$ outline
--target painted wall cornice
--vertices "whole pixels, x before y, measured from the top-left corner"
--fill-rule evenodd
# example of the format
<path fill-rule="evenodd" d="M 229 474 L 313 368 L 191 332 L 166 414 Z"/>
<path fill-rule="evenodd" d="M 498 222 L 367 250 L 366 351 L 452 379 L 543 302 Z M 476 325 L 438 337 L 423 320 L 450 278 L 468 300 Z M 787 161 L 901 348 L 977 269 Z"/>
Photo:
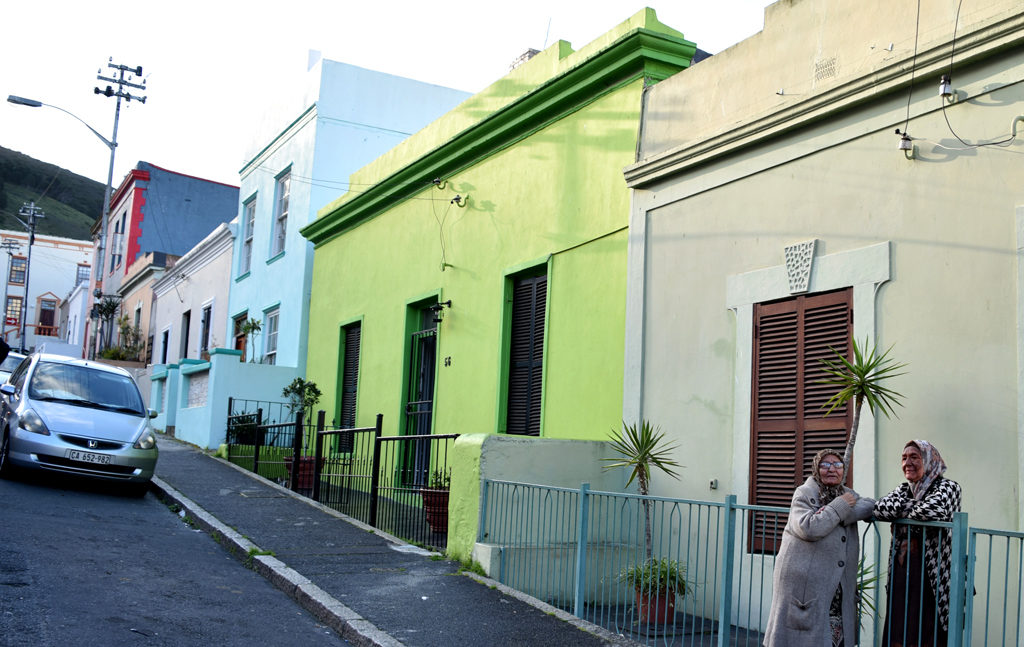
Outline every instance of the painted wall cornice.
<path fill-rule="evenodd" d="M 336 206 L 329 206 L 320 212 L 318 219 L 300 230 L 303 236 L 319 246 L 398 203 L 429 187 L 434 178 L 446 178 L 521 140 L 624 85 L 640 79 L 654 84 L 688 66 L 696 49 L 693 43 L 680 38 L 641 28 L 631 31 L 594 56 L 539 86 L 533 91 L 501 109 L 383 179 L 365 191 Z"/>
<path fill-rule="evenodd" d="M 915 65 L 909 56 L 854 78 L 846 79 L 827 90 L 765 114 L 752 116 L 736 127 L 648 158 L 626 168 L 624 174 L 629 188 L 646 188 L 671 176 L 683 173 L 727 155 L 751 147 L 772 138 L 910 86 L 912 78 L 916 84 L 937 79 L 949 66 L 950 45 L 947 39 L 917 53 Z M 962 67 L 1024 44 L 1024 13 L 1017 13 L 985 25 L 969 33 L 957 36 L 956 64 Z"/>

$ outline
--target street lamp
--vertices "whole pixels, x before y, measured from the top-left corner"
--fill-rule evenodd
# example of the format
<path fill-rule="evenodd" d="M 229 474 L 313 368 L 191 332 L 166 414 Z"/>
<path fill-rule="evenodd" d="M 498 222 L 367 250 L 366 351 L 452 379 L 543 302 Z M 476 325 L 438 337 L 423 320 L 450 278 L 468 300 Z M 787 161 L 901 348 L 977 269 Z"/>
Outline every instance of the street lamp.
<path fill-rule="evenodd" d="M 65 109 L 36 100 L 12 95 L 8 95 L 7 102 L 28 107 L 51 107 L 71 116 L 84 125 L 110 149 L 110 155 L 107 180 L 105 188 L 100 237 L 97 252 L 96 287 L 95 291 L 97 298 L 102 295 L 103 269 L 109 217 L 111 206 L 112 185 L 120 108 L 122 99 L 128 101 L 135 100 L 145 104 L 146 97 L 134 96 L 124 90 L 124 86 L 145 90 L 145 79 L 140 85 L 126 80 L 125 75 L 142 75 L 142 66 L 132 67 L 113 63 L 111 58 L 106 67 L 119 71 L 115 77 L 105 77 L 98 74 L 97 79 L 117 84 L 116 92 L 109 84 L 103 91 L 99 87 L 94 88 L 94 93 L 109 97 L 117 97 L 112 138 L 108 140 L 94 128 L 76 115 Z"/>
<path fill-rule="evenodd" d="M 101 223 L 101 231 L 97 254 L 99 267 L 97 277 L 97 282 L 102 283 L 102 269 L 104 261 L 104 254 L 107 232 L 107 221 L 109 217 L 113 175 L 115 157 L 118 120 L 118 113 L 115 114 L 113 137 L 109 140 L 78 116 L 63 108 L 36 100 L 25 98 L 14 95 L 9 95 L 7 101 L 12 104 L 30 107 L 50 107 L 69 115 L 84 125 L 110 149 L 110 155 L 107 180 L 104 192 L 103 211 Z"/>

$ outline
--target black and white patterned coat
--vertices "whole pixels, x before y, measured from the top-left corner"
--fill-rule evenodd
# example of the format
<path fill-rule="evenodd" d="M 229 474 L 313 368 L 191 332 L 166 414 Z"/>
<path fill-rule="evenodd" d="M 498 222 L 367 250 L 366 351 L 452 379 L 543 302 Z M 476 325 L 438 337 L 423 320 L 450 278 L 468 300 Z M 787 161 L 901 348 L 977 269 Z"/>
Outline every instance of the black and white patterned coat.
<path fill-rule="evenodd" d="M 909 483 L 903 483 L 895 490 L 876 501 L 874 509 L 874 517 L 879 520 L 888 521 L 903 519 L 931 522 L 951 522 L 954 512 L 960 511 L 961 501 L 961 487 L 957 482 L 941 477 L 931 484 L 923 499 L 914 499 Z M 949 607 L 949 578 L 951 559 L 951 533 L 945 529 L 929 529 L 925 534 L 925 566 L 930 584 L 938 606 L 940 621 L 944 629 L 948 629 Z M 893 526 L 893 538 L 888 564 L 893 565 L 898 546 L 908 536 L 908 527 L 903 525 Z"/>

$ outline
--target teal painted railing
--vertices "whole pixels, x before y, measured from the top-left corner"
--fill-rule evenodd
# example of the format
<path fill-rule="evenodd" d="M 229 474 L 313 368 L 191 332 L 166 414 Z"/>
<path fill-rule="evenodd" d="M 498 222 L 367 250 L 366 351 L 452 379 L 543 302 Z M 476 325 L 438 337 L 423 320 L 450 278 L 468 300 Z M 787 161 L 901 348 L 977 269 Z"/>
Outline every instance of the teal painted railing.
<path fill-rule="evenodd" d="M 964 645 L 1024 645 L 1024 575 L 1024 533 L 976 528 L 971 528 L 969 535 L 967 580 L 973 588 L 967 586 L 965 634 Z"/>
<path fill-rule="evenodd" d="M 774 558 L 789 509 L 738 504 L 733 494 L 718 502 L 652 497 L 590 490 L 587 484 L 578 489 L 492 480 L 484 480 L 478 541 L 488 550 L 492 578 L 593 623 L 647 645 L 760 645 L 770 609 Z M 949 645 L 1024 645 L 1021 609 L 1024 580 L 1024 533 L 968 528 L 966 513 L 958 513 L 951 523 L 896 522 L 922 533 L 949 533 L 953 557 L 948 572 L 938 574 L 950 582 L 950 608 L 963 610 L 949 617 Z M 883 644 L 882 635 L 887 613 L 895 620 L 905 605 L 891 605 L 886 597 L 890 540 L 884 523 L 862 524 L 862 563 L 868 566 L 860 587 L 875 609 L 864 605 L 859 645 L 885 645 L 901 642 L 897 634 Z M 679 566 L 684 573 L 685 594 L 645 602 L 640 595 L 654 588 L 648 583 L 638 591 L 621 575 L 632 566 L 653 560 L 661 567 Z M 911 617 L 896 625 L 921 626 L 923 619 Z M 917 590 L 927 584 L 923 574 Z"/>

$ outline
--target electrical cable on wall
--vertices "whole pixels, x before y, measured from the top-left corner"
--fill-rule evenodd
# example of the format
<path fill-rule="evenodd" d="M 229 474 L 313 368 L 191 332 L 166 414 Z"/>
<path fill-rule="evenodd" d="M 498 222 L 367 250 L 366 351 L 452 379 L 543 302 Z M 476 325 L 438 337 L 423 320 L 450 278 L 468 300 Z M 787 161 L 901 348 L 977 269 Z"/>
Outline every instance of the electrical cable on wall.
<path fill-rule="evenodd" d="M 903 134 L 906 134 L 910 117 L 910 108 L 913 90 L 914 81 L 914 77 L 916 70 L 916 59 L 918 51 L 918 47 L 920 26 L 920 19 L 921 1 L 917 0 L 917 12 L 915 24 L 915 29 L 914 46 L 912 60 L 910 84 L 908 94 L 905 123 L 903 129 Z M 896 134 L 900 134 L 898 130 Z"/>
<path fill-rule="evenodd" d="M 448 266 L 446 259 L 446 250 L 443 231 L 444 223 L 455 201 L 449 201 L 448 205 L 443 214 L 439 217 L 436 211 L 435 205 L 435 201 L 431 198 L 431 210 L 435 220 L 439 226 L 439 237 L 441 252 L 441 259 L 440 268 L 443 273 Z"/>
<path fill-rule="evenodd" d="M 965 148 L 952 148 L 941 146 L 939 147 L 949 150 L 970 150 L 988 146 L 1009 147 L 1016 138 L 1016 118 L 1011 124 L 1011 131 L 1010 136 L 996 141 L 982 142 L 975 144 L 971 144 L 964 140 L 952 127 L 947 110 L 946 100 L 942 96 L 942 111 L 945 122 L 950 133 L 962 144 Z M 949 85 L 953 77 L 953 62 L 954 58 L 958 23 L 963 0 L 959 0 L 953 30 L 949 67 L 948 73 L 943 77 L 943 84 Z"/>
<path fill-rule="evenodd" d="M 382 183 L 355 183 L 302 176 L 292 173 L 291 178 L 292 182 L 300 184 L 322 188 L 345 190 L 349 193 L 367 193 Z M 425 181 L 419 180 L 399 183 L 395 186 L 409 186 L 425 188 L 433 184 L 436 186 L 436 177 L 434 181 Z M 276 177 L 280 175 L 280 171 L 260 166 L 255 170 Z M 435 198 L 410 196 L 404 199 L 415 200 L 433 200 Z M 367 187 L 363 189 L 357 189 L 352 187 Z"/>

